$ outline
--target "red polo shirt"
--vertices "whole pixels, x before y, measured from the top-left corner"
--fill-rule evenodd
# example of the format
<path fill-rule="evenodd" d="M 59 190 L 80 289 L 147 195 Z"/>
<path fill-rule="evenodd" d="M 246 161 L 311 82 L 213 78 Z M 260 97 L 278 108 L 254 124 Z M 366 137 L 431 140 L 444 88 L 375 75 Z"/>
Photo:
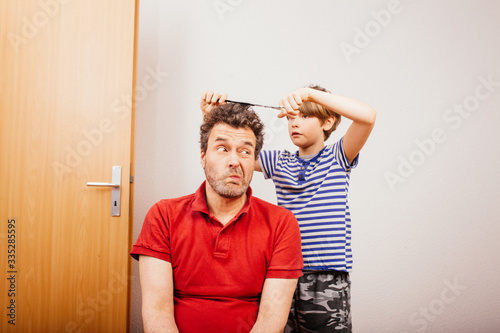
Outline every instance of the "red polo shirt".
<path fill-rule="evenodd" d="M 162 200 L 154 205 L 147 214 L 140 235 L 131 252 L 132 257 L 138 259 L 139 255 L 146 255 L 168 261 L 172 264 L 174 283 L 174 312 L 179 332 L 248 332 L 253 326 L 257 317 L 260 295 L 266 278 L 297 278 L 301 276 L 303 267 L 300 232 L 296 218 L 290 211 L 254 197 L 250 188 L 247 192 L 247 200 L 244 206 L 234 218 L 224 226 L 208 210 L 205 197 L 205 182 L 194 194 L 178 198 Z"/>

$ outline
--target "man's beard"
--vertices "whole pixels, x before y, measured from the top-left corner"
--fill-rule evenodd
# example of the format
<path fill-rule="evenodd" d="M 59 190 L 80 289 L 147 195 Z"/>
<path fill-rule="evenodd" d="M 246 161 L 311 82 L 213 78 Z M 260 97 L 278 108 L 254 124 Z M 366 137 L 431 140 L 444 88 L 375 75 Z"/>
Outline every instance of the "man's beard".
<path fill-rule="evenodd" d="M 223 175 L 219 177 L 214 177 L 214 173 L 211 172 L 205 168 L 205 173 L 207 181 L 215 192 L 222 197 L 227 198 L 236 198 L 240 197 L 245 194 L 248 188 L 251 181 L 251 178 L 247 181 L 243 176 L 242 172 L 238 170 L 231 170 L 227 172 Z M 226 183 L 225 179 L 232 175 L 238 175 L 241 179 L 241 185 L 237 185 L 229 183 Z"/>

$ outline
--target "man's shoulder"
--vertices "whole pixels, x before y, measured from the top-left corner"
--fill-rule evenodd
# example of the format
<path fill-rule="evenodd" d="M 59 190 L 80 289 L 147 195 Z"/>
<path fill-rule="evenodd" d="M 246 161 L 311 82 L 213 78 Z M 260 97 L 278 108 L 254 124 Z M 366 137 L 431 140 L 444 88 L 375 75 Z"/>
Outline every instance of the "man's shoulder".
<path fill-rule="evenodd" d="M 185 205 L 190 203 L 194 200 L 195 194 L 196 193 L 192 193 L 192 194 L 185 195 L 180 197 L 162 199 L 155 203 L 154 206 L 158 207 L 160 209 L 164 209 L 177 208 Z"/>
<path fill-rule="evenodd" d="M 285 208 L 269 202 L 254 196 L 252 198 L 252 204 L 256 210 L 256 211 L 261 212 L 270 213 L 274 215 L 275 214 L 278 216 L 282 215 L 285 216 L 289 215 L 293 216 L 292 212 Z"/>

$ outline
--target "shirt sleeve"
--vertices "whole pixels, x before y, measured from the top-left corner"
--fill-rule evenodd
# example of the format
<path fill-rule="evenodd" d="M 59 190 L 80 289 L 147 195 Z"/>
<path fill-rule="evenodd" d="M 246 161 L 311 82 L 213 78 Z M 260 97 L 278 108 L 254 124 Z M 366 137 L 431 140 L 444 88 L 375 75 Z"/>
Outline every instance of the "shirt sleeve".
<path fill-rule="evenodd" d="M 262 171 L 265 178 L 266 179 L 272 178 L 275 172 L 278 159 L 280 155 L 280 151 L 274 150 L 262 150 L 259 155 L 259 163 Z"/>
<path fill-rule="evenodd" d="M 153 257 L 170 262 L 171 262 L 170 239 L 167 212 L 161 209 L 161 202 L 154 205 L 148 212 L 145 218 L 139 237 L 133 246 L 130 255 L 138 261 L 139 255 L 144 255 Z"/>
<path fill-rule="evenodd" d="M 283 218 L 277 229 L 274 245 L 274 248 L 270 263 L 267 270 L 266 278 L 279 278 L 290 279 L 302 276 L 303 262 L 300 231 L 297 220 L 294 215 L 290 211 L 283 209 Z"/>
<path fill-rule="evenodd" d="M 333 153 L 335 158 L 338 162 L 340 166 L 345 170 L 343 171 L 349 171 L 357 166 L 359 157 L 359 153 L 350 164 L 345 154 L 343 143 L 344 137 L 342 137 L 339 141 L 334 144 L 333 145 Z"/>

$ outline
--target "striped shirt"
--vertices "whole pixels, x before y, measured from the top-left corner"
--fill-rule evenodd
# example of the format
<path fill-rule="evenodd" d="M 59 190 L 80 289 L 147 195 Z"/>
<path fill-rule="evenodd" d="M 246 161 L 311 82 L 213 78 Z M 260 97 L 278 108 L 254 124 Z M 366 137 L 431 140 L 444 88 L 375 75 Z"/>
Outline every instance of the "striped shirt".
<path fill-rule="evenodd" d="M 278 205 L 286 208 L 293 212 L 299 223 L 301 232 L 304 269 L 311 270 L 326 270 L 351 271 L 352 267 L 351 232 L 351 222 L 348 201 L 348 192 L 350 176 L 350 170 L 357 165 L 358 155 L 350 165 L 345 155 L 342 145 L 343 138 L 334 144 L 325 146 L 318 154 L 309 160 L 298 157 L 298 152 L 293 154 L 286 150 L 282 151 L 262 150 L 259 156 L 259 162 L 265 178 L 273 180 L 275 185 Z"/>

